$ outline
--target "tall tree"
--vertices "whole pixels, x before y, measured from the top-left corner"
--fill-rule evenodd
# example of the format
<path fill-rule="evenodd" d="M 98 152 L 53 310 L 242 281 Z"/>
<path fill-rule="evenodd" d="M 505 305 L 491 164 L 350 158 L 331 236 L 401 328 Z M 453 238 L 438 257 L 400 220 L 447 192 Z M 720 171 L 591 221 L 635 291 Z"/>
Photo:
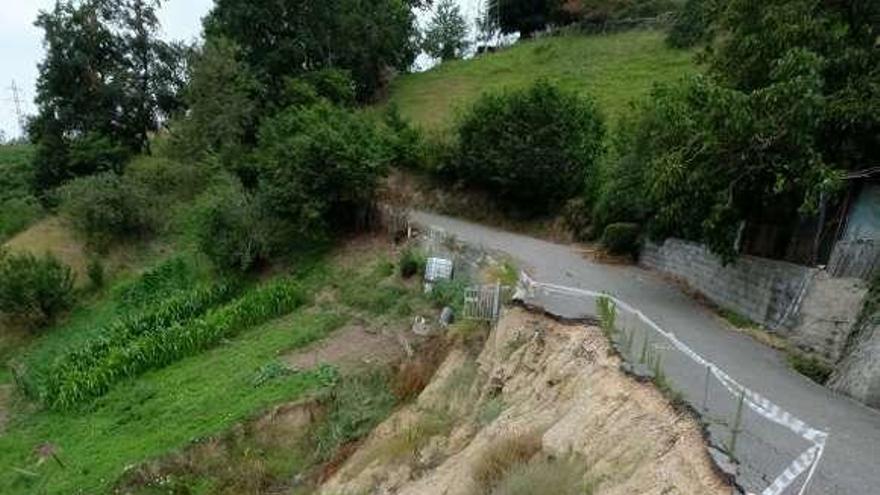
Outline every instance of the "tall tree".
<path fill-rule="evenodd" d="M 158 25 L 155 15 L 158 0 L 59 0 L 51 11 L 41 11 L 35 24 L 44 30 L 45 59 L 40 63 L 37 90 L 38 115 L 32 120 L 29 130 L 33 141 L 37 144 L 35 184 L 38 191 L 50 189 L 74 177 L 121 167 L 127 155 L 144 150 L 148 142 L 148 133 L 156 129 L 161 116 L 180 106 L 176 94 L 182 83 L 180 67 L 180 48 L 168 45 L 156 39 Z"/>
<path fill-rule="evenodd" d="M 468 27 L 457 3 L 453 0 L 440 0 L 426 31 L 423 47 L 429 55 L 444 60 L 459 58 L 467 48 L 469 44 L 467 40 L 468 32 Z"/>
<path fill-rule="evenodd" d="M 416 53 L 416 26 L 411 1 L 399 0 L 326 0 L 319 2 L 308 0 L 217 0 L 214 8 L 206 19 L 205 28 L 208 37 L 223 36 L 241 47 L 244 59 L 267 91 L 267 98 L 271 100 L 282 92 L 287 78 L 298 76 L 306 72 L 327 68 L 349 69 L 356 82 L 360 100 L 368 100 L 383 83 L 387 68 L 405 70 L 411 65 Z"/>
<path fill-rule="evenodd" d="M 495 19 L 502 33 L 508 34 L 519 32 L 522 38 L 531 38 L 535 32 L 543 29 L 561 14 L 561 0 L 489 0 L 488 16 Z"/>

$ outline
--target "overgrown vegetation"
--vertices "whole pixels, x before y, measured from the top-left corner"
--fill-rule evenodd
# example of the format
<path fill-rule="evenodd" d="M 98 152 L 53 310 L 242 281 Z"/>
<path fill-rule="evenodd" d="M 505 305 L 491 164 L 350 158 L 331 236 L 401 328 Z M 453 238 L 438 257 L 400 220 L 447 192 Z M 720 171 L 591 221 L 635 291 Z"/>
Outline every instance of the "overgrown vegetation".
<path fill-rule="evenodd" d="M 33 178 L 33 170 L 31 166 L 33 147 L 29 145 L 0 145 L 0 244 L 31 224 L 43 215 L 43 210 L 37 199 L 32 192 L 31 185 Z"/>
<path fill-rule="evenodd" d="M 546 81 L 539 81 L 525 90 L 483 95 L 466 113 L 457 127 L 459 158 L 448 172 L 455 177 L 488 191 L 526 215 L 542 214 L 556 210 L 568 199 L 580 191 L 595 172 L 596 164 L 602 153 L 605 131 L 603 119 L 593 100 L 564 90 Z"/>
<path fill-rule="evenodd" d="M 70 309 L 74 302 L 74 279 L 71 269 L 49 254 L 39 257 L 29 253 L 15 254 L 0 248 L 0 316 L 5 316 L 29 327 L 39 328 L 50 324 L 64 311 Z"/>
<path fill-rule="evenodd" d="M 829 379 L 834 370 L 817 357 L 805 354 L 793 350 L 788 352 L 787 358 L 789 365 L 797 371 L 820 385 L 824 385 Z"/>

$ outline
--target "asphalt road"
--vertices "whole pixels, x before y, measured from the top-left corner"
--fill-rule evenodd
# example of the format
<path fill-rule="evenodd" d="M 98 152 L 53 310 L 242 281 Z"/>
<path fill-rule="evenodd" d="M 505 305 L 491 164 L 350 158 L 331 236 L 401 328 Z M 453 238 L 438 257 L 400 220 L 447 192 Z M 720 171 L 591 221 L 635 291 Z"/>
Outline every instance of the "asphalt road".
<path fill-rule="evenodd" d="M 667 331 L 671 331 L 688 346 L 717 365 L 745 386 L 769 398 L 778 405 L 815 427 L 830 433 L 825 452 L 806 494 L 880 495 L 880 413 L 818 385 L 789 369 L 783 355 L 730 328 L 726 323 L 675 286 L 654 273 L 634 266 L 614 266 L 599 264 L 586 259 L 573 248 L 448 217 L 417 211 L 412 218 L 420 224 L 440 227 L 463 241 L 491 250 L 502 251 L 514 258 L 536 281 L 610 293 L 636 307 Z M 741 484 L 751 491 L 760 492 L 809 445 L 788 431 L 759 418 L 747 416 L 744 423 L 745 432 L 738 441 L 736 451 L 742 465 Z M 704 395 L 702 373 L 685 365 L 672 365 L 671 374 L 689 402 L 696 406 Z M 578 304 L 561 302 L 553 310 L 562 316 L 577 317 Z M 724 405 L 722 399 L 713 399 L 721 409 L 712 412 L 729 419 L 735 401 Z M 720 421 L 709 431 L 721 441 L 730 429 Z M 804 475 L 786 493 L 799 494 Z M 720 398 L 724 393 L 719 390 L 711 393 L 712 398 Z M 593 311 L 584 308 L 584 314 Z"/>

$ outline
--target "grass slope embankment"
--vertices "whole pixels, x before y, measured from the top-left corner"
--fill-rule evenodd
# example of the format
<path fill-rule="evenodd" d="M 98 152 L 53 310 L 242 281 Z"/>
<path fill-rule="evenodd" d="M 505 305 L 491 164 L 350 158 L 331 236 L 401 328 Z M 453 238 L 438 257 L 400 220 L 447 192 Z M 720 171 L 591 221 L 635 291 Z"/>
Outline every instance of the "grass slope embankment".
<path fill-rule="evenodd" d="M 654 83 L 673 81 L 696 71 L 693 51 L 673 49 L 665 45 L 665 31 L 640 30 L 604 35 L 566 35 L 522 42 L 502 51 L 468 60 L 446 62 L 427 72 L 402 76 L 393 82 L 389 101 L 397 105 L 403 116 L 426 129 L 442 129 L 451 123 L 457 109 L 469 104 L 484 92 L 525 86 L 538 79 L 545 78 L 566 88 L 593 95 L 612 124 L 624 112 L 630 101 L 647 93 Z"/>

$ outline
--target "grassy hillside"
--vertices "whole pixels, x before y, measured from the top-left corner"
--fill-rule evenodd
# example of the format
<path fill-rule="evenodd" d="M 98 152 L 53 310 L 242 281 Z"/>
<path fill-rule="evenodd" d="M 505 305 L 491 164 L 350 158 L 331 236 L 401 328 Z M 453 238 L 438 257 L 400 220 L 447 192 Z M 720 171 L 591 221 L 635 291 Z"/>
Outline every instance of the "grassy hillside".
<path fill-rule="evenodd" d="M 392 86 L 390 101 L 397 104 L 403 116 L 426 128 L 437 128 L 449 123 L 456 109 L 472 101 L 483 92 L 509 87 L 520 87 L 540 78 L 547 78 L 565 87 L 592 94 L 612 121 L 623 111 L 631 100 L 646 93 L 655 82 L 671 81 L 696 71 L 693 52 L 668 48 L 664 42 L 665 33 L 658 31 L 631 31 L 622 33 L 589 36 L 569 35 L 520 43 L 502 52 L 483 56 L 471 60 L 447 62 L 427 72 L 402 76 Z"/>
<path fill-rule="evenodd" d="M 32 494 L 109 493 L 114 482 L 130 467 L 189 444 L 193 440 L 216 434 L 274 404 L 295 400 L 326 387 L 336 379 L 323 367 L 284 372 L 278 358 L 321 339 L 352 320 L 381 322 L 374 328 L 406 328 L 414 311 L 434 311 L 417 284 L 408 284 L 399 278 L 385 243 L 363 251 L 344 251 L 334 256 L 304 256 L 291 276 L 305 294 L 333 294 L 332 298 L 309 297 L 302 306 L 281 317 L 243 329 L 209 349 L 114 383 L 106 394 L 65 411 L 42 407 L 17 392 L 5 407 L 9 422 L 0 426 L 0 494 Z M 45 373 L 65 354 L 100 338 L 104 327 L 129 319 L 214 279 L 194 258 L 179 256 L 155 266 L 139 278 L 123 280 L 74 311 L 68 320 L 43 332 L 14 358 L 26 381 Z M 248 298 L 266 284 L 247 283 L 239 297 Z M 292 465 L 282 465 L 276 475 L 292 479 Z M 57 455 L 40 463 L 39 447 Z M 7 371 L 0 381 L 0 390 L 11 378 Z M 184 332 L 184 326 L 176 326 L 175 332 Z M 0 416 L 5 406 L 0 400 Z"/>

